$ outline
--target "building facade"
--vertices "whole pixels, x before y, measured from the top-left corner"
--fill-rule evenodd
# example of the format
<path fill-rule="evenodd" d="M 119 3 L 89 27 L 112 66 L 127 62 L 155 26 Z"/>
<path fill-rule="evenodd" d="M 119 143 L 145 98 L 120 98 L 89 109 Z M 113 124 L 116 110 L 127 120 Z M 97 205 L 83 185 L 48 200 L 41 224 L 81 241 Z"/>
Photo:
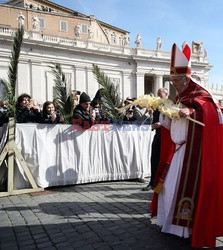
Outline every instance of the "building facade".
<path fill-rule="evenodd" d="M 21 51 L 18 72 L 18 80 L 16 94 L 27 93 L 31 95 L 34 99 L 42 101 L 53 99 L 53 88 L 54 84 L 53 77 L 50 66 L 59 62 L 72 89 L 86 92 L 93 98 L 95 94 L 100 87 L 94 77 L 92 70 L 93 64 L 97 64 L 110 78 L 118 87 L 122 98 L 124 99 L 128 96 L 137 97 L 150 92 L 155 94 L 160 87 L 169 87 L 172 98 L 175 94 L 169 79 L 170 52 L 162 50 L 162 46 L 159 39 L 157 39 L 157 47 L 153 50 L 141 48 L 141 38 L 135 41 L 136 47 L 132 49 L 129 45 L 129 32 L 97 20 L 95 16 L 87 16 L 78 12 L 45 0 L 14 0 L 0 5 L 0 72 L 1 78 L 7 78 L 9 60 L 14 33 L 19 26 L 24 25 L 25 33 Z M 199 76 L 202 82 L 207 88 L 208 80 L 208 72 L 211 68 L 208 62 L 206 53 L 202 49 L 201 43 L 192 42 L 192 65 L 193 73 Z M 213 89 L 215 94 L 218 99 L 223 98 L 222 89 Z M 0 86 L 1 90 L 4 86 Z"/>

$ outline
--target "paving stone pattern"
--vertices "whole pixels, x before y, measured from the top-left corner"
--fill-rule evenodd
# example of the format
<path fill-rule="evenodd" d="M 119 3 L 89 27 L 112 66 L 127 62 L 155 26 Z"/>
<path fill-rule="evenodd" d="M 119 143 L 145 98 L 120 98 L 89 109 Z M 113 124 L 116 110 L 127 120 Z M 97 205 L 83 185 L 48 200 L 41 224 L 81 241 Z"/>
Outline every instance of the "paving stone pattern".
<path fill-rule="evenodd" d="M 155 219 L 151 219 L 148 206 L 152 196 L 152 191 L 144 192 L 140 189 L 147 184 L 134 181 L 121 181 L 117 182 L 106 182 L 51 188 L 39 193 L 27 194 L 0 198 L 0 250 L 16 250 L 47 249 L 45 250 L 58 249 L 66 250 L 73 249 L 79 249 L 83 250 L 98 249 L 102 250 L 111 249 L 117 250 L 128 249 L 190 249 L 190 240 L 181 238 L 168 234 L 161 233 Z M 221 237 L 217 242 L 218 249 L 223 249 L 223 241 Z"/>

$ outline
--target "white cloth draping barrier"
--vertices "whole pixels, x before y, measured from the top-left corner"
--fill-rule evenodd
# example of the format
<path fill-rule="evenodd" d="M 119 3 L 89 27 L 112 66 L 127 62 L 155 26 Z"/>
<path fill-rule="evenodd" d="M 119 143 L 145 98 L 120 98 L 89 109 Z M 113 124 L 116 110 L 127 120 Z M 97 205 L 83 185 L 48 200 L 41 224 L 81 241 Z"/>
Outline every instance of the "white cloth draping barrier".
<path fill-rule="evenodd" d="M 2 124 L 4 125 L 0 127 L 0 153 L 2 152 L 7 141 L 8 133 L 9 126 L 8 123 L 4 123 L 6 124 Z M 4 181 L 6 181 L 7 171 L 7 162 L 4 160 L 2 164 L 1 166 L 0 164 L 0 189 L 1 191 L 1 186 L 2 186 Z"/>
<path fill-rule="evenodd" d="M 35 180 L 40 187 L 44 187 L 84 183 L 103 181 L 142 178 L 150 175 L 150 167 L 151 145 L 153 139 L 154 133 L 149 125 L 144 125 L 140 126 L 132 125 L 117 126 L 113 125 L 95 125 L 90 130 L 80 131 L 73 131 L 73 125 L 27 124 L 16 124 L 16 143 L 31 171 Z M 24 175 L 21 179 L 18 174 L 14 181 L 17 188 L 24 186 Z"/>

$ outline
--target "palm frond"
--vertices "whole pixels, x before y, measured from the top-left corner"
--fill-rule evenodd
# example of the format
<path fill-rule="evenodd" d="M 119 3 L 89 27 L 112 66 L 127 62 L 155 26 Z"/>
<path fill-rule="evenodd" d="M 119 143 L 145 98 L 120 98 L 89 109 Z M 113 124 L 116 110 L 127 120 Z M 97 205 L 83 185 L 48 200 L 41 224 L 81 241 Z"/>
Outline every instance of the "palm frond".
<path fill-rule="evenodd" d="M 16 83 L 17 79 L 18 67 L 20 52 L 23 39 L 24 31 L 23 25 L 20 29 L 19 27 L 15 33 L 15 34 L 13 42 L 13 47 L 11 52 L 10 61 L 8 72 L 8 81 L 4 80 L 5 79 L 0 79 L 0 82 L 4 85 L 4 89 L 6 98 L 5 98 L 8 102 L 8 115 L 11 117 L 15 117 L 15 105 L 16 101 L 15 96 Z"/>
<path fill-rule="evenodd" d="M 65 75 L 62 70 L 60 64 L 56 63 L 52 65 L 54 66 L 49 66 L 52 70 L 52 72 L 54 76 L 54 83 L 55 83 L 54 87 L 53 100 L 58 111 L 63 115 L 65 124 L 71 124 L 72 120 L 74 105 L 71 90 L 66 81 Z"/>
<path fill-rule="evenodd" d="M 122 117 L 123 115 L 118 112 L 117 109 L 121 106 L 121 102 L 120 93 L 118 93 L 118 86 L 115 86 L 110 79 L 97 65 L 93 64 L 93 73 L 95 77 L 99 84 L 103 87 L 102 92 L 102 98 L 103 102 L 102 104 L 102 108 L 106 115 L 106 116 L 116 120 L 122 119 Z"/>

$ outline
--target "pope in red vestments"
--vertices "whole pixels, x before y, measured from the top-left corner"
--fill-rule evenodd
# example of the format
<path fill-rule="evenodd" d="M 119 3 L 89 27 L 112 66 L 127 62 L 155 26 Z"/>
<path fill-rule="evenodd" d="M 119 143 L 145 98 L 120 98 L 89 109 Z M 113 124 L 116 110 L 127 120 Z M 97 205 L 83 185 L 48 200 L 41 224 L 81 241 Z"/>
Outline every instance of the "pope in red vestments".
<path fill-rule="evenodd" d="M 203 247 L 215 247 L 216 237 L 223 236 L 223 152 L 223 122 L 221 109 L 215 102 L 211 94 L 196 80 L 191 77 L 190 56 L 190 49 L 187 44 L 182 51 L 174 44 L 172 49 L 170 74 L 172 82 L 178 93 L 176 102 L 181 104 L 180 117 L 187 122 L 186 129 L 186 139 L 179 144 L 173 143 L 170 138 L 168 130 L 164 129 L 163 134 L 166 139 L 166 144 L 161 144 L 161 156 L 159 168 L 156 177 L 156 187 L 150 207 L 153 216 L 157 214 L 161 217 L 163 232 L 171 233 L 188 238 L 191 234 L 191 246 L 196 248 Z M 173 193 L 169 207 L 166 213 L 166 218 L 160 211 L 159 206 L 163 206 L 162 201 L 169 200 L 168 193 L 171 188 Z M 205 127 L 186 119 L 187 115 L 205 124 Z M 179 175 L 174 177 L 174 169 L 177 162 L 180 162 Z M 181 154 L 181 161 L 176 161 L 178 150 L 184 150 Z M 170 187 L 171 183 L 175 183 L 175 187 Z M 188 230 L 186 236 L 184 233 L 186 228 Z M 171 180 L 171 178 L 176 178 L 178 180 Z"/>

